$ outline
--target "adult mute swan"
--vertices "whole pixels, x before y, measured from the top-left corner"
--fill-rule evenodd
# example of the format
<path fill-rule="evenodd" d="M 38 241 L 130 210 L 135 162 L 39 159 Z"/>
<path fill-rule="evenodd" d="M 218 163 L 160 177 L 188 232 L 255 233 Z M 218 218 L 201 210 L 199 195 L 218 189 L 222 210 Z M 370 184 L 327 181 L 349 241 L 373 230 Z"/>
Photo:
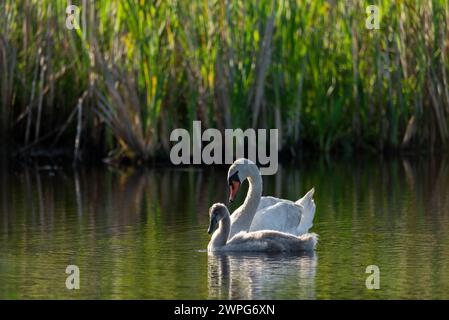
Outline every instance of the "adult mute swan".
<path fill-rule="evenodd" d="M 208 251 L 212 252 L 219 251 L 254 251 L 277 252 L 309 251 L 315 248 L 317 241 L 317 235 L 313 233 L 297 236 L 277 231 L 272 231 L 268 230 L 249 232 L 240 232 L 228 241 L 231 227 L 231 221 L 229 212 L 226 206 L 220 203 L 216 203 L 209 209 L 210 223 L 208 230 L 208 234 L 213 234 L 208 246 Z"/>
<path fill-rule="evenodd" d="M 228 183 L 230 187 L 230 192 L 229 201 L 233 202 L 242 182 L 247 179 L 249 183 L 249 187 L 247 195 L 243 204 L 232 213 L 231 220 L 231 225 L 230 238 L 242 231 L 274 230 L 298 236 L 307 233 L 312 226 L 316 207 L 313 198 L 314 188 L 307 192 L 305 196 L 295 202 L 288 200 L 271 197 L 262 197 L 262 179 L 259 169 L 255 163 L 247 159 L 241 158 L 234 161 L 228 171 Z"/>

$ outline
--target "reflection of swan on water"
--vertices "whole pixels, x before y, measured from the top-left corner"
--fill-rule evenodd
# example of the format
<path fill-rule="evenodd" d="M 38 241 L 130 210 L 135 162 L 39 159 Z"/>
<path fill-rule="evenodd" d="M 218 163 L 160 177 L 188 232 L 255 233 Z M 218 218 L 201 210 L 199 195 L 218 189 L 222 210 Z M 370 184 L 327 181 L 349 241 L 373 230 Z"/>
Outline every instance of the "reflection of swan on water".
<path fill-rule="evenodd" d="M 314 249 L 317 241 L 317 235 L 312 233 L 298 236 L 277 231 L 266 230 L 250 232 L 241 232 L 232 237 L 232 239 L 228 240 L 231 226 L 229 211 L 225 205 L 218 203 L 210 207 L 210 225 L 208 231 L 209 234 L 213 234 L 208 246 L 208 251 L 252 251 L 283 252 L 309 251 Z"/>
<path fill-rule="evenodd" d="M 218 252 L 208 252 L 208 285 L 209 299 L 289 299 L 293 298 L 298 299 L 315 299 L 315 277 L 317 261 L 317 256 L 314 251 L 295 254 L 240 253 Z"/>
<path fill-rule="evenodd" d="M 235 161 L 228 170 L 228 183 L 230 187 L 230 194 L 229 201 L 232 202 L 235 198 L 240 186 L 243 181 L 248 180 L 249 184 L 248 192 L 244 203 L 232 213 L 231 223 L 230 238 L 241 231 L 274 230 L 295 235 L 305 235 L 312 226 L 315 213 L 315 204 L 313 198 L 314 188 L 307 192 L 305 196 L 295 202 L 274 197 L 262 197 L 262 181 L 261 174 L 256 164 L 247 159 L 241 158 Z"/>

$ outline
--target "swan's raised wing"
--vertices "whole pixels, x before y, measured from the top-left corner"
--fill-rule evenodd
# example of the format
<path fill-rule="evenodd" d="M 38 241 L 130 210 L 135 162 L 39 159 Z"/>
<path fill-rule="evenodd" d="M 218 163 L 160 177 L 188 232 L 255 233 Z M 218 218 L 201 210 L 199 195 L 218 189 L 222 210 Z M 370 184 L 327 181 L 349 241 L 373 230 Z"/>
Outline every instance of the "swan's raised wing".
<path fill-rule="evenodd" d="M 316 206 L 313 197 L 315 189 L 313 188 L 308 191 L 305 196 L 294 203 L 302 206 L 302 211 L 301 221 L 296 234 L 300 235 L 307 233 L 309 229 L 313 226 L 313 221 L 315 213 Z"/>

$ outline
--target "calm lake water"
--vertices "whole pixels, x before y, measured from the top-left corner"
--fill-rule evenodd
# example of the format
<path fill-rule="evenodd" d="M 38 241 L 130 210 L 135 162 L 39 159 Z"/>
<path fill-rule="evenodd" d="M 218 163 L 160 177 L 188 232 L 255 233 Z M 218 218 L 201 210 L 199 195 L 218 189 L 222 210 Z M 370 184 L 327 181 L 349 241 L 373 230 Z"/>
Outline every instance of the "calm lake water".
<path fill-rule="evenodd" d="M 296 200 L 314 185 L 317 208 L 313 230 L 321 237 L 316 252 L 308 255 L 266 254 L 210 255 L 205 251 L 208 241 L 208 207 L 215 202 L 225 202 L 227 197 L 226 168 L 163 168 L 126 172 L 107 169 L 51 170 L 45 167 L 14 169 L 5 165 L 0 170 L 0 299 L 42 298 L 69 299 L 101 298 L 106 299 L 318 299 L 372 299 L 449 298 L 449 168 L 447 160 L 374 160 L 357 163 L 321 159 L 314 162 L 283 165 L 276 176 L 264 177 L 264 194 Z M 67 290 L 65 286 L 67 264 L 80 266 L 81 290 Z M 377 265 L 380 269 L 380 290 L 368 290 L 365 285 L 367 265 Z M 242 203 L 247 190 L 244 185 L 231 211 Z"/>

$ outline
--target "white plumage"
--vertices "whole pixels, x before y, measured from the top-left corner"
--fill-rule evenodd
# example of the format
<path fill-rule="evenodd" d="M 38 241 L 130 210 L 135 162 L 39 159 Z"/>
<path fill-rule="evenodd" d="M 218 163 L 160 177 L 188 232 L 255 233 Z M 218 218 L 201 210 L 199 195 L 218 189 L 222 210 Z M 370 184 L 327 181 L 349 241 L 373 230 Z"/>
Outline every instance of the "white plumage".
<path fill-rule="evenodd" d="M 247 195 L 243 204 L 232 213 L 231 220 L 231 225 L 230 238 L 242 231 L 248 231 L 271 230 L 291 234 L 296 236 L 306 234 L 312 226 L 316 207 L 313 198 L 314 188 L 307 192 L 305 196 L 295 202 L 270 196 L 266 197 L 262 197 L 262 180 L 258 166 L 248 159 L 237 159 L 232 165 L 228 172 L 228 181 L 231 186 L 231 200 L 237 191 L 241 183 L 247 179 L 249 183 L 249 187 Z"/>
<path fill-rule="evenodd" d="M 231 227 L 231 221 L 229 212 L 226 206 L 220 203 L 212 205 L 210 212 L 210 224 L 208 232 L 213 234 L 208 246 L 208 251 L 239 251 L 288 252 L 307 251 L 314 250 L 317 242 L 317 235 L 313 233 L 297 236 L 283 232 L 268 230 L 248 232 L 242 231 L 235 235 L 229 240 L 229 236 Z M 278 203 L 280 206 L 285 204 Z"/>

